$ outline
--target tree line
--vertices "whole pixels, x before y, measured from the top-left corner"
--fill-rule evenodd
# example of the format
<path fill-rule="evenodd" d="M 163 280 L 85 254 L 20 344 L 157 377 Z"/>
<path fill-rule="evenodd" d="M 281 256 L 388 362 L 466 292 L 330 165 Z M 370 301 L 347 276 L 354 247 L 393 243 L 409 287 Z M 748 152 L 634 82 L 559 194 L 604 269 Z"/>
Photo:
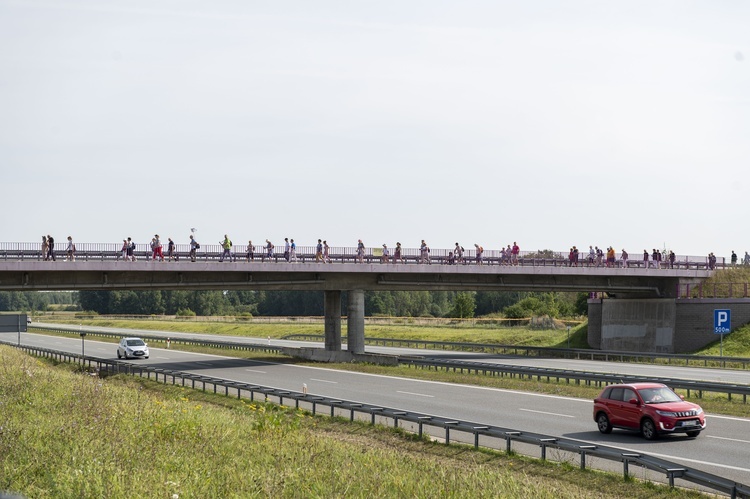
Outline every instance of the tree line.
<path fill-rule="evenodd" d="M 84 291 L 72 292 L 6 291 L 0 292 L 0 311 L 45 311 L 54 308 L 89 311 L 99 314 L 146 315 L 225 315 L 280 316 L 323 316 L 323 293 L 318 291 L 208 291 L 156 290 L 140 291 L 122 290 L 118 291 Z M 513 318 L 546 315 L 552 317 L 568 317 L 586 314 L 586 295 L 582 293 L 542 293 L 495 291 L 367 291 L 365 295 L 365 314 L 370 316 L 413 317 L 461 317 L 465 318 L 498 315 Z M 346 314 L 347 295 L 342 292 L 342 313 Z"/>
<path fill-rule="evenodd" d="M 62 306 L 101 314 L 144 315 L 185 315 L 320 316 L 324 314 L 324 293 L 317 291 L 256 291 L 122 290 L 109 291 L 49 292 L 0 292 L 0 311 L 43 311 Z M 370 316 L 419 317 L 455 317 L 466 318 L 497 315 L 513 318 L 536 316 L 565 317 L 586 315 L 586 294 L 479 291 L 365 291 L 365 314 Z M 347 295 L 342 292 L 342 313 L 346 314 Z"/>

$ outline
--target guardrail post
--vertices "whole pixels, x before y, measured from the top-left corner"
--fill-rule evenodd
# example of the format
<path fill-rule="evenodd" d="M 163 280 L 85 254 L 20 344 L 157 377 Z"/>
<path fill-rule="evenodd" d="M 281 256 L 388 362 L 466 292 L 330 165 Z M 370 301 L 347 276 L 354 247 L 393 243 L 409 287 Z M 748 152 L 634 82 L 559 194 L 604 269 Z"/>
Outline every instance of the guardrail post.
<path fill-rule="evenodd" d="M 423 435 L 423 420 L 428 420 L 428 421 L 432 419 L 431 416 L 419 416 L 418 419 L 418 436 L 421 438 Z"/>
<path fill-rule="evenodd" d="M 398 416 L 402 415 L 406 415 L 408 413 L 401 411 L 392 413 L 393 414 L 394 424 L 394 428 L 398 428 L 398 424 L 399 420 L 398 421 Z"/>
<path fill-rule="evenodd" d="M 521 435 L 521 431 L 514 431 L 510 432 L 505 432 L 506 444 L 506 453 L 509 454 L 512 452 L 511 445 L 512 437 Z"/>
<path fill-rule="evenodd" d="M 623 473 L 624 479 L 628 479 L 629 475 L 629 463 L 630 459 L 636 458 L 640 458 L 640 454 L 634 453 L 624 453 L 622 454 L 623 460 Z"/>
<path fill-rule="evenodd" d="M 675 476 L 678 477 L 682 477 L 686 470 L 685 468 L 669 468 L 665 471 L 667 471 L 667 476 L 669 483 L 670 488 L 674 488 L 674 480 Z"/>
<path fill-rule="evenodd" d="M 382 411 L 384 409 L 380 407 L 375 407 L 370 409 L 371 413 L 371 425 L 375 425 L 375 422 L 376 412 Z"/>
<path fill-rule="evenodd" d="M 475 433 L 474 434 L 474 445 L 475 449 L 479 449 L 479 431 L 483 430 L 487 430 L 489 428 L 486 426 L 475 426 L 477 427 L 473 427 Z"/>
<path fill-rule="evenodd" d="M 586 465 L 586 450 L 592 450 L 597 448 L 597 446 L 595 445 L 585 445 L 578 447 L 581 451 L 580 469 L 585 471 Z"/>
<path fill-rule="evenodd" d="M 548 443 L 553 443 L 557 441 L 557 439 L 555 438 L 542 438 L 544 439 L 540 439 L 541 453 L 541 458 L 543 461 L 546 460 L 546 448 Z"/>
<path fill-rule="evenodd" d="M 446 436 L 445 441 L 446 445 L 450 445 L 450 426 L 448 425 L 457 425 L 459 421 L 447 421 L 443 424 L 445 424 Z"/>

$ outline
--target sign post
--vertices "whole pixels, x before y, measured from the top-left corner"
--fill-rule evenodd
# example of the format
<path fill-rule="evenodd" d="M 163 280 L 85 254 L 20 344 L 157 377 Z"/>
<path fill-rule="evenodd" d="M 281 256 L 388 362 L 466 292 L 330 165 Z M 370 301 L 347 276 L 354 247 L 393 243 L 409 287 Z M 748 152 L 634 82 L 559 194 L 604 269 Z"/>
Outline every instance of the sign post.
<path fill-rule="evenodd" d="M 0 332 L 17 332 L 18 343 L 19 347 L 21 343 L 21 332 L 27 332 L 28 318 L 28 314 L 2 314 L 0 317 Z"/>
<path fill-rule="evenodd" d="M 714 334 L 721 334 L 720 349 L 720 356 L 723 356 L 723 335 L 731 331 L 731 309 L 714 309 Z"/>
<path fill-rule="evenodd" d="M 79 325 L 79 333 L 81 337 L 82 341 L 82 365 L 85 365 L 85 337 L 87 333 L 82 331 L 82 325 Z"/>

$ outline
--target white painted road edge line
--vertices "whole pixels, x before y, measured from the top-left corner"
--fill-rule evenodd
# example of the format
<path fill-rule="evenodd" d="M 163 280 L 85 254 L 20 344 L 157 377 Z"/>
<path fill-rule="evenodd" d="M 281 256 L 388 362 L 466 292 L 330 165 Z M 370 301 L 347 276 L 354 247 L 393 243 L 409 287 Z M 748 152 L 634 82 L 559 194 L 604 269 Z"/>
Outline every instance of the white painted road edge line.
<path fill-rule="evenodd" d="M 434 398 L 434 396 L 432 395 L 417 393 L 402 391 L 398 391 L 397 389 L 396 393 L 406 394 L 409 395 L 425 397 L 430 398 Z"/>
<path fill-rule="evenodd" d="M 245 371 L 249 372 L 253 372 L 258 373 L 265 374 L 268 372 L 264 371 L 249 369 L 245 369 Z"/>
<path fill-rule="evenodd" d="M 746 440 L 736 439 L 723 437 L 708 435 L 707 435 L 703 438 L 710 438 L 724 440 L 742 443 L 746 443 L 750 444 L 750 441 Z"/>
<path fill-rule="evenodd" d="M 310 378 L 311 381 L 315 381 L 332 384 L 337 384 L 340 382 L 327 380 L 312 378 Z"/>
<path fill-rule="evenodd" d="M 520 411 L 536 413 L 548 415 L 558 416 L 563 417 L 574 418 L 577 416 L 562 414 L 549 412 L 519 408 L 518 410 Z"/>

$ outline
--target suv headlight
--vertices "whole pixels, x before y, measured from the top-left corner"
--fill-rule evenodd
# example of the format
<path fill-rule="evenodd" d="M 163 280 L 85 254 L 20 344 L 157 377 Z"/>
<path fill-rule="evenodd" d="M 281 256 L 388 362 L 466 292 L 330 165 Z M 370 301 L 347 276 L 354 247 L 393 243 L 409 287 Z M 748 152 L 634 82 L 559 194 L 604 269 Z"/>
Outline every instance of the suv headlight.
<path fill-rule="evenodd" d="M 677 412 L 658 410 L 654 411 L 660 416 L 676 418 L 679 417 L 689 417 L 698 416 L 702 414 L 703 412 L 702 408 L 696 408 L 688 411 L 681 411 Z"/>
<path fill-rule="evenodd" d="M 678 413 L 670 411 L 657 410 L 655 411 L 658 415 L 662 416 L 675 418 L 673 417 L 678 417 Z"/>

